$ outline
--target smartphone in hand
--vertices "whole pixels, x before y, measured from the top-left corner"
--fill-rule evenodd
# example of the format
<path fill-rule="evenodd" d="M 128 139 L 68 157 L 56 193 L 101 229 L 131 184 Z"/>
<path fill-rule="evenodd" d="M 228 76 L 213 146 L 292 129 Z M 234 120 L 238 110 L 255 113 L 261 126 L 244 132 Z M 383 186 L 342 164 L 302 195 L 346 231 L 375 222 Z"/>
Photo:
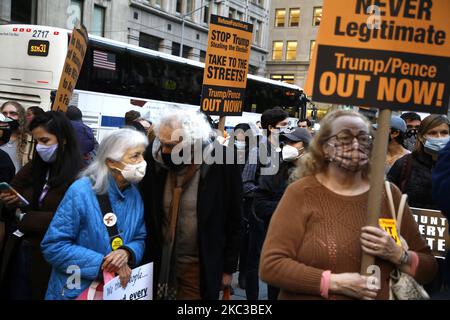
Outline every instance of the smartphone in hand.
<path fill-rule="evenodd" d="M 8 192 L 17 195 L 20 200 L 22 205 L 27 206 L 29 205 L 29 203 L 25 198 L 6 182 L 1 182 L 0 185 L 0 192 Z"/>

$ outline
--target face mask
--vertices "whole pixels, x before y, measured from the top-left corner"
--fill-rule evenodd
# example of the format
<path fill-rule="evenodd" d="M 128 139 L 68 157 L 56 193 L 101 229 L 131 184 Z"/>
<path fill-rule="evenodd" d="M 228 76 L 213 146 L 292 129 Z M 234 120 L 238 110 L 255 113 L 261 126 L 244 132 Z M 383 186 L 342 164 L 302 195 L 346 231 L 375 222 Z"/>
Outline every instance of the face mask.
<path fill-rule="evenodd" d="M 408 129 L 406 135 L 407 138 L 415 137 L 414 138 L 417 136 L 418 130 L 416 129 Z"/>
<path fill-rule="evenodd" d="M 301 157 L 303 155 L 300 155 L 300 150 L 303 150 L 305 148 L 298 149 L 294 147 L 289 145 L 285 145 L 282 150 L 282 157 L 283 161 L 287 161 L 287 162 L 296 160 L 297 159 Z"/>
<path fill-rule="evenodd" d="M 235 144 L 236 148 L 239 150 L 244 150 L 246 146 L 246 145 L 245 141 L 240 141 L 236 140 L 234 144 Z"/>
<path fill-rule="evenodd" d="M 13 121 L 8 122 L 8 124 L 10 128 L 11 131 L 13 132 L 19 128 L 19 122 L 17 120 L 13 120 Z"/>
<path fill-rule="evenodd" d="M 143 178 L 146 172 L 146 168 L 147 164 L 145 160 L 137 164 L 126 164 L 122 162 L 125 166 L 122 170 L 117 168 L 121 173 L 125 180 L 126 180 L 131 183 L 135 184 L 140 182 Z"/>
<path fill-rule="evenodd" d="M 333 163 L 337 166 L 349 171 L 354 172 L 360 171 L 368 164 L 369 160 L 369 154 L 370 150 L 369 148 L 365 148 L 359 145 L 358 148 L 350 147 L 339 142 L 333 144 L 329 144 L 333 151 L 329 159 Z"/>
<path fill-rule="evenodd" d="M 426 143 L 425 141 L 424 148 L 425 152 L 430 153 L 428 154 L 434 155 L 436 154 L 444 148 L 450 140 L 450 137 L 446 137 L 444 138 L 426 138 Z"/>
<path fill-rule="evenodd" d="M 37 152 L 41 158 L 44 162 L 51 163 L 55 161 L 57 155 L 58 143 L 56 143 L 56 144 L 48 146 L 37 144 L 36 149 Z"/>
<path fill-rule="evenodd" d="M 161 156 L 164 163 L 169 169 L 177 171 L 181 170 L 184 166 L 184 164 L 183 163 L 179 164 L 175 164 L 172 160 L 172 158 L 171 153 L 161 153 Z"/>
<path fill-rule="evenodd" d="M 5 144 L 9 142 L 11 135 L 11 130 L 7 127 L 2 127 L 4 128 L 0 128 L 0 144 Z"/>
<path fill-rule="evenodd" d="M 275 128 L 279 130 L 278 133 L 281 134 L 290 133 L 292 130 L 288 127 L 277 127 Z"/>
<path fill-rule="evenodd" d="M 407 138 L 404 140 L 404 147 L 410 151 L 413 151 L 415 149 L 416 141 L 417 140 L 416 136 L 412 136 Z"/>

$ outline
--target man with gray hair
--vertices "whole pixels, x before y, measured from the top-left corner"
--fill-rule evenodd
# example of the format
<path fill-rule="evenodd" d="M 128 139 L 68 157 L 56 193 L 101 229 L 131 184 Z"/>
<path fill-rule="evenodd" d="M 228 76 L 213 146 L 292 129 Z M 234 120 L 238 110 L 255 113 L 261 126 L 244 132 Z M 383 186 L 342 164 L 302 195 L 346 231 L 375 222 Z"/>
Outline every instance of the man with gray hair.
<path fill-rule="evenodd" d="M 232 163 L 225 163 L 226 147 L 219 145 L 213 138 L 214 134 L 204 115 L 198 112 L 175 108 L 165 112 L 155 130 L 156 136 L 147 149 L 146 160 L 148 164 L 146 175 L 141 184 L 141 190 L 144 201 L 146 221 L 149 236 L 146 244 L 147 259 L 154 262 L 154 281 L 157 299 L 218 299 L 221 288 L 231 286 L 232 274 L 236 271 L 241 235 L 241 218 L 242 182 L 238 166 Z"/>

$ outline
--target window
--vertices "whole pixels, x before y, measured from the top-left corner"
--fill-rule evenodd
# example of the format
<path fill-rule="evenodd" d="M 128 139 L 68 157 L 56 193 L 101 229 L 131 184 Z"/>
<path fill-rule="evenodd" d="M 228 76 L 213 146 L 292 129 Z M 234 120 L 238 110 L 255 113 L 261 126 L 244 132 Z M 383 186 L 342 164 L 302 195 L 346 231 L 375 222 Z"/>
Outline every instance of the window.
<path fill-rule="evenodd" d="M 205 62 L 206 58 L 206 51 L 200 50 L 200 62 Z"/>
<path fill-rule="evenodd" d="M 313 39 L 310 43 L 310 60 L 312 59 L 314 50 L 315 49 L 316 41 L 314 40 Z"/>
<path fill-rule="evenodd" d="M 274 41 L 273 43 L 272 60 L 282 60 L 283 44 L 283 42 L 281 41 Z"/>
<path fill-rule="evenodd" d="M 87 54 L 80 73 L 80 77 L 75 88 L 81 89 L 114 94 L 123 90 L 124 85 L 127 81 L 129 69 L 128 64 L 129 60 L 127 56 L 126 51 L 121 49 L 108 47 L 102 44 L 90 39 Z"/>
<path fill-rule="evenodd" d="M 193 48 L 185 45 L 183 45 L 182 53 L 182 57 L 188 59 L 189 59 L 189 57 L 191 53 Z"/>
<path fill-rule="evenodd" d="M 229 9 L 229 13 L 228 17 L 232 19 L 234 19 L 235 14 L 235 10 L 231 8 Z"/>
<path fill-rule="evenodd" d="M 181 14 L 182 6 L 182 0 L 176 0 L 176 13 Z"/>
<path fill-rule="evenodd" d="M 297 52 L 297 41 L 287 41 L 286 59 L 287 60 L 296 60 Z"/>
<path fill-rule="evenodd" d="M 289 22 L 289 26 L 292 27 L 297 27 L 299 26 L 300 16 L 300 9 L 298 8 L 294 8 L 296 9 L 290 9 Z"/>
<path fill-rule="evenodd" d="M 69 14 L 69 18 L 66 23 L 66 27 L 69 29 L 74 29 L 72 28 L 76 25 L 78 20 L 80 24 L 83 23 L 83 1 L 81 0 L 72 0 L 70 1 Z"/>
<path fill-rule="evenodd" d="M 294 80 L 295 78 L 293 74 L 273 74 L 269 77 L 273 80 L 280 81 L 291 84 L 294 84 Z"/>
<path fill-rule="evenodd" d="M 242 21 L 243 19 L 243 13 L 238 11 L 237 14 L 237 20 L 238 20 Z"/>
<path fill-rule="evenodd" d="M 313 26 L 319 26 L 321 21 L 322 15 L 322 7 L 314 7 L 313 16 Z"/>
<path fill-rule="evenodd" d="M 10 1 L 11 15 L 11 23 L 36 24 L 37 16 L 37 0 L 14 0 Z"/>
<path fill-rule="evenodd" d="M 209 9 L 209 5 L 206 5 L 204 8 L 203 22 L 206 24 L 210 23 L 209 22 L 209 17 L 210 13 Z"/>
<path fill-rule="evenodd" d="M 154 5 L 158 7 L 161 7 L 161 0 L 153 0 Z"/>
<path fill-rule="evenodd" d="M 180 44 L 175 42 L 172 42 L 172 45 L 171 54 L 175 56 L 179 56 L 180 54 Z"/>
<path fill-rule="evenodd" d="M 254 27 L 255 40 L 255 44 L 261 45 L 261 31 L 262 23 L 261 21 L 257 21 L 255 26 Z"/>
<path fill-rule="evenodd" d="M 95 35 L 103 37 L 104 36 L 105 8 L 97 5 L 94 5 L 93 20 L 92 29 L 91 33 Z"/>
<path fill-rule="evenodd" d="M 142 47 L 158 51 L 159 49 L 160 44 L 162 40 L 161 38 L 155 37 L 144 33 L 140 33 L 139 40 L 139 46 Z"/>
<path fill-rule="evenodd" d="M 190 13 L 193 11 L 193 0 L 186 0 L 186 7 L 185 14 L 189 14 Z"/>
<path fill-rule="evenodd" d="M 276 9 L 275 14 L 275 27 L 284 27 L 285 25 L 285 20 L 286 10 L 284 9 Z"/>

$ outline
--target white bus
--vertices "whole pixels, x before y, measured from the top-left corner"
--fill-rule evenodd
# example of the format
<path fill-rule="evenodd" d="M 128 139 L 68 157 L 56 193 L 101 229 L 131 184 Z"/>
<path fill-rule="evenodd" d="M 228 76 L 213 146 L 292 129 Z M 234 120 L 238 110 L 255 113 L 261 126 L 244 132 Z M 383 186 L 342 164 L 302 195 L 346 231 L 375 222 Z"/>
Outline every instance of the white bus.
<path fill-rule="evenodd" d="M 153 122 L 157 121 L 161 110 L 169 105 L 176 105 L 199 110 L 204 65 L 203 63 L 95 36 L 89 34 L 89 45 L 71 104 L 78 106 L 83 112 L 84 121 L 94 129 L 99 140 L 110 130 L 123 126 L 125 111 L 136 110 Z M 0 53 L 0 103 L 9 100 L 17 100 L 25 106 L 38 105 L 46 110 L 50 109 L 50 92 L 57 89 L 67 50 L 70 31 L 58 28 L 30 25 L 0 25 L 0 41 L 2 49 Z M 293 117 L 299 108 L 301 89 L 297 86 L 252 75 L 248 75 L 244 112 L 241 117 L 227 117 L 225 125 L 228 129 L 240 122 L 257 122 L 262 112 L 276 106 L 283 107 Z M 290 118 L 292 127 L 296 125 L 295 118 Z"/>

